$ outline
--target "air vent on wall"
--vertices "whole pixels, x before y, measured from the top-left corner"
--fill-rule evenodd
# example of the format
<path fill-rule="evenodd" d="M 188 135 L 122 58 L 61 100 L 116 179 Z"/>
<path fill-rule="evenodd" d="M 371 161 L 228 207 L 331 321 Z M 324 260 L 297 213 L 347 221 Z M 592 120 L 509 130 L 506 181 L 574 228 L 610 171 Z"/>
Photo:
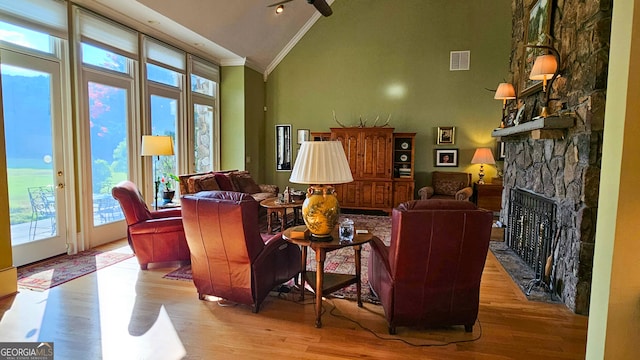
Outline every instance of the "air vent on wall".
<path fill-rule="evenodd" d="M 450 71 L 469 70 L 470 58 L 470 51 L 450 51 Z"/>

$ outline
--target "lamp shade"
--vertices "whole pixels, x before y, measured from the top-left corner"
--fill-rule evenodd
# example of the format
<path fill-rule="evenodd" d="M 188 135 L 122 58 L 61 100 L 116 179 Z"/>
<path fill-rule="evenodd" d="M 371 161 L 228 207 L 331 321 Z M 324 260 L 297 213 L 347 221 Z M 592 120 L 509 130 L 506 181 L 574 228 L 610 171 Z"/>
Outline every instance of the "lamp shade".
<path fill-rule="evenodd" d="M 512 84 L 508 83 L 500 83 L 495 93 L 494 98 L 494 99 L 505 100 L 515 99 L 516 97 L 515 90 Z"/>
<path fill-rule="evenodd" d="M 495 164 L 495 161 L 492 152 L 490 148 L 477 148 L 471 161 L 472 164 Z"/>
<path fill-rule="evenodd" d="M 174 155 L 174 151 L 173 142 L 171 136 L 166 136 L 142 135 L 141 156 L 155 156 Z"/>
<path fill-rule="evenodd" d="M 534 80 L 546 80 L 551 78 L 556 72 L 558 68 L 558 64 L 557 60 L 555 56 L 550 54 L 546 54 L 537 57 L 534 63 L 533 67 L 529 76 L 529 79 Z"/>
<path fill-rule="evenodd" d="M 353 178 L 351 172 L 342 144 L 338 141 L 305 141 L 302 144 L 297 156 L 289 181 L 293 183 L 306 184 L 338 184 L 352 182 Z"/>

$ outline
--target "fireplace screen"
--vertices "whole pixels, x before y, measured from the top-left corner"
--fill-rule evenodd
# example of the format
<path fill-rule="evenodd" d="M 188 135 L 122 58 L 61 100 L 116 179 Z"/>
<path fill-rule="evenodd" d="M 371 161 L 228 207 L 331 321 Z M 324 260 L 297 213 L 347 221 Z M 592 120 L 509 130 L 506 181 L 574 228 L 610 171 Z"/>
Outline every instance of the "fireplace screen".
<path fill-rule="evenodd" d="M 555 222 L 556 204 L 551 200 L 543 197 L 520 189 L 512 189 L 510 193 L 510 201 L 508 217 L 507 245 L 530 266 L 536 275 L 536 279 L 532 280 L 526 288 L 528 296 L 533 286 L 541 285 L 551 290 L 550 276 L 552 271 L 553 263 L 552 244 L 555 231 Z"/>

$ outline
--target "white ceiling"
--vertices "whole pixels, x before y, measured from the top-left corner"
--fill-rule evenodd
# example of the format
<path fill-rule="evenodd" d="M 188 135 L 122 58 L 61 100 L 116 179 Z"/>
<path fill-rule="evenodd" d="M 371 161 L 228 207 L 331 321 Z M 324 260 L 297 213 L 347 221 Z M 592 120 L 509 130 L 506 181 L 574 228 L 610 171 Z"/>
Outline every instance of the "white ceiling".
<path fill-rule="evenodd" d="M 285 5 L 284 13 L 277 15 L 274 7 L 267 6 L 280 0 L 72 0 L 78 4 L 94 10 L 145 33 L 163 39 L 169 38 L 189 51 L 198 55 L 212 57 L 222 65 L 246 65 L 265 74 L 269 73 L 312 25 L 322 16 L 305 0 L 293 0 Z M 334 1 L 328 0 L 329 5 Z"/>

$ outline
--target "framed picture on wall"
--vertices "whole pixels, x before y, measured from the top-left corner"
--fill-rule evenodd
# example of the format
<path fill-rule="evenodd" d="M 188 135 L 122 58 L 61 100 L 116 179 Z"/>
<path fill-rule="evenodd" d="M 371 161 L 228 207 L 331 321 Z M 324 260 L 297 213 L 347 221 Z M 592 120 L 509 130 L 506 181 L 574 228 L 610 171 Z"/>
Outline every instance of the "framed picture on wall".
<path fill-rule="evenodd" d="M 292 171 L 292 161 L 291 130 L 291 125 L 276 125 L 276 171 Z"/>
<path fill-rule="evenodd" d="M 505 158 L 505 143 L 501 141 L 497 141 L 496 148 L 496 152 L 498 155 L 498 159 L 496 160 L 503 161 Z"/>
<path fill-rule="evenodd" d="M 455 142 L 455 127 L 451 126 L 446 126 L 448 127 L 438 127 L 437 132 L 437 136 L 436 143 L 439 145 L 453 145 Z"/>
<path fill-rule="evenodd" d="M 458 167 L 458 149 L 435 149 L 435 167 Z"/>
<path fill-rule="evenodd" d="M 525 45 L 549 45 L 551 38 L 551 33 L 552 11 L 554 0 L 537 0 L 532 3 L 527 12 L 525 19 L 526 23 L 525 32 Z M 544 49 L 525 47 L 520 69 L 520 93 L 519 97 L 523 98 L 529 95 L 542 90 L 542 80 L 530 80 L 529 75 L 535 61 L 536 57 L 548 53 Z"/>

